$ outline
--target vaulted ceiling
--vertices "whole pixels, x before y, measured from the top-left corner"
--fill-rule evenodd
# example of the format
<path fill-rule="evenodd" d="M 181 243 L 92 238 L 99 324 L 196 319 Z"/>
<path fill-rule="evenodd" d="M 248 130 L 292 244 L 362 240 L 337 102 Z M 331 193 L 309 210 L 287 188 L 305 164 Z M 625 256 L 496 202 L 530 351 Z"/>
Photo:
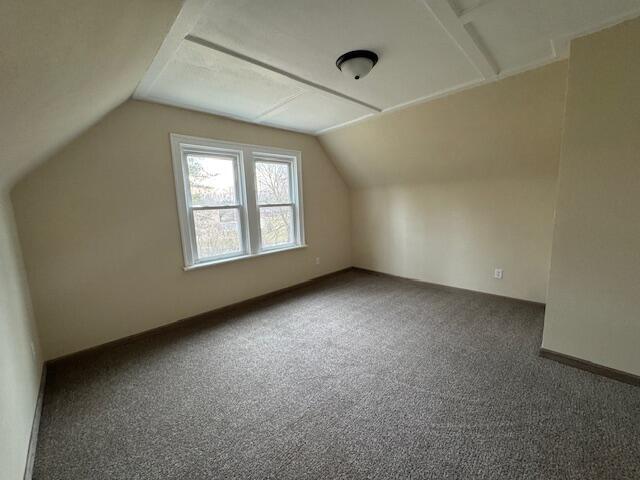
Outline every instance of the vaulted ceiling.
<path fill-rule="evenodd" d="M 640 14 L 640 0 L 240 0 L 187 0 L 182 12 L 135 93 L 137 98 L 220 114 L 253 122 L 318 134 L 366 117 L 484 83 L 566 57 L 570 39 Z M 343 76 L 335 66 L 336 57 L 347 51 L 361 48 L 375 50 L 381 59 L 370 75 L 358 82 Z"/>
<path fill-rule="evenodd" d="M 109 111 L 130 97 L 161 44 L 180 10 L 182 0 L 2 0 L 0 4 L 0 188 L 6 189 L 21 175 L 98 120 Z"/>
<path fill-rule="evenodd" d="M 570 38 L 640 15 L 640 0 L 170 0 L 58 0 L 50 3 L 39 0 L 9 0 L 0 2 L 0 185 L 5 187 L 133 94 L 138 98 L 218 114 L 269 125 L 316 134 L 384 112 L 501 78 L 567 56 Z M 336 58 L 346 50 L 369 48 L 380 54 L 380 62 L 369 76 L 359 81 L 347 79 L 334 66 Z"/>

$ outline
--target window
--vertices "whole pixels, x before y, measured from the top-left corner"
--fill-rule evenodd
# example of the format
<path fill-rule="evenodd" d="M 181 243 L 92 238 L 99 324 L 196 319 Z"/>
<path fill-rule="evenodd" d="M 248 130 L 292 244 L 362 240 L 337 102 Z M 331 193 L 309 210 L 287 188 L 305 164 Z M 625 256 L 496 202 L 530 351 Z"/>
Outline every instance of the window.
<path fill-rule="evenodd" d="M 301 156 L 300 152 L 202 139 L 172 134 L 171 139 L 178 209 L 185 264 L 186 269 L 209 264 L 299 247 L 304 245 L 301 193 Z"/>

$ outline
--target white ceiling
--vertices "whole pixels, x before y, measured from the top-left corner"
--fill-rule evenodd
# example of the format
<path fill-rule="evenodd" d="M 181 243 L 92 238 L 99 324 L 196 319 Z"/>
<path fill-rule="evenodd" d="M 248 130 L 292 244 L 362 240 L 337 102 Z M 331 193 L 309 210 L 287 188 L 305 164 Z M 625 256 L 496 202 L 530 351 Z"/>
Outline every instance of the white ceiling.
<path fill-rule="evenodd" d="M 366 117 L 500 78 L 566 57 L 570 39 L 640 15 L 640 0 L 248 0 L 186 0 L 183 10 L 135 93 L 136 98 L 188 108 L 303 132 L 320 133 Z M 367 78 L 357 81 L 344 77 L 335 66 L 336 57 L 353 49 L 371 49 L 380 55 L 380 61 Z"/>

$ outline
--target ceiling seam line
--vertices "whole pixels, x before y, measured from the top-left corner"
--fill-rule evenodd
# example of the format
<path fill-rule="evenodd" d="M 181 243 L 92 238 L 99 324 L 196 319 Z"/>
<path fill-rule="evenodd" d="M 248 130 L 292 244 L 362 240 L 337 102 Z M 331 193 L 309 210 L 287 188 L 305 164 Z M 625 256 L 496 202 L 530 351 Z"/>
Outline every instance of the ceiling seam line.
<path fill-rule="evenodd" d="M 235 51 L 196 36 L 190 34 L 185 36 L 185 40 L 233 57 L 286 77 L 294 81 L 315 89 L 342 99 L 359 105 L 376 112 L 381 112 L 382 109 L 324 86 L 310 81 L 300 77 L 281 69 Z"/>
<path fill-rule="evenodd" d="M 274 106 L 261 113 L 254 118 L 254 121 L 259 122 L 270 116 L 275 113 L 280 109 L 299 97 L 303 95 L 308 92 L 302 90 L 290 96 L 279 102 Z"/>

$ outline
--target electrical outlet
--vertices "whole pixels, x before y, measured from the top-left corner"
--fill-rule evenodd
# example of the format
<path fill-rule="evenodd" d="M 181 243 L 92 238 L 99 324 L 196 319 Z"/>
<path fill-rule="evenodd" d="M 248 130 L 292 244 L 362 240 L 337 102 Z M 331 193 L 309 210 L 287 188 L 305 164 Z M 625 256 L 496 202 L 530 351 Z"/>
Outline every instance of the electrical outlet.
<path fill-rule="evenodd" d="M 497 279 L 502 279 L 503 277 L 503 269 L 500 268 L 496 268 L 494 271 L 494 278 Z"/>
<path fill-rule="evenodd" d="M 320 257 L 316 257 L 315 261 L 316 265 L 320 265 Z"/>
<path fill-rule="evenodd" d="M 30 342 L 30 346 L 33 359 L 34 358 L 36 357 L 36 353 L 35 346 L 33 342 Z"/>

